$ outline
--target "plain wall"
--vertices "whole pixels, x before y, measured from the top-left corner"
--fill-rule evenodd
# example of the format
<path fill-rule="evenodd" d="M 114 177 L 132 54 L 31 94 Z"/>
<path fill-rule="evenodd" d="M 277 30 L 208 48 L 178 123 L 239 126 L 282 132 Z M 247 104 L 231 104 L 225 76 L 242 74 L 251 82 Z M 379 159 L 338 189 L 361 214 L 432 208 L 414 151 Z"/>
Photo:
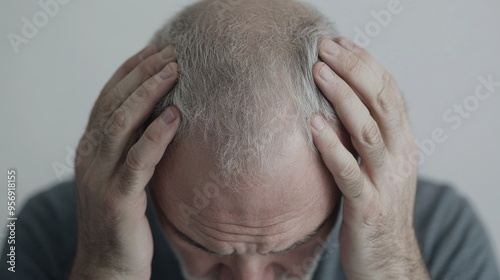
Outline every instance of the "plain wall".
<path fill-rule="evenodd" d="M 500 179 L 500 86 L 488 97 L 474 105 L 474 94 L 480 78 L 492 75 L 493 80 L 500 82 L 500 35 L 500 0 L 466 1 L 462 0 L 420 1 L 402 0 L 398 9 L 384 25 L 374 23 L 374 14 L 387 9 L 395 1 L 328 1 L 311 1 L 335 22 L 345 37 L 354 38 L 359 30 L 369 30 L 370 40 L 361 43 L 396 77 L 405 96 L 416 137 L 420 142 L 432 136 L 434 130 L 441 129 L 447 138 L 426 155 L 420 167 L 420 174 L 438 181 L 452 184 L 471 201 L 487 229 L 498 254 L 500 250 L 500 222 L 499 215 Z M 1 173 L 14 166 L 18 172 L 17 203 L 21 206 L 33 195 L 60 181 L 72 177 L 72 154 L 86 124 L 90 110 L 103 85 L 122 62 L 145 45 L 157 29 L 168 19 L 191 1 L 89 1 L 65 0 L 54 14 L 29 38 L 15 50 L 7 37 L 12 33 L 22 36 L 23 17 L 32 23 L 34 14 L 39 24 L 43 24 L 43 10 L 38 1 L 1 1 L 0 6 L 0 81 Z M 464 101 L 469 109 L 464 116 L 453 113 L 454 121 L 447 120 L 442 116 Z M 0 223 L 6 222 L 6 189 L 0 191 Z M 6 237 L 2 228 L 1 237 Z"/>

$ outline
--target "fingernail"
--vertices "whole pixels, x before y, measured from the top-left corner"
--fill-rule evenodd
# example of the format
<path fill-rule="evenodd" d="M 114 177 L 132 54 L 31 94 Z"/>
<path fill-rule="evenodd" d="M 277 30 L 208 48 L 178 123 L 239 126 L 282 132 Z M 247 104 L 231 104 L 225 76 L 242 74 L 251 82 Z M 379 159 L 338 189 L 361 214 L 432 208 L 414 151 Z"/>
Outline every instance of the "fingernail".
<path fill-rule="evenodd" d="M 173 76 L 177 74 L 177 64 L 175 63 L 170 63 L 162 69 L 158 74 L 159 78 L 163 80 L 166 80 Z"/>
<path fill-rule="evenodd" d="M 168 59 L 172 58 L 174 56 L 175 50 L 174 52 L 174 47 L 171 45 L 167 46 L 169 47 L 164 48 L 161 52 L 160 57 L 165 60 Z"/>
<path fill-rule="evenodd" d="M 315 116 L 314 116 L 311 123 L 314 129 L 318 131 L 322 131 L 325 127 L 325 123 L 322 117 L 317 115 Z"/>
<path fill-rule="evenodd" d="M 152 44 L 151 44 L 147 46 L 140 51 L 139 56 L 140 61 L 142 61 L 150 55 L 152 51 L 154 45 Z"/>
<path fill-rule="evenodd" d="M 335 56 L 339 54 L 341 50 L 339 45 L 333 41 L 329 40 L 325 43 L 324 47 L 324 51 L 328 54 Z"/>
<path fill-rule="evenodd" d="M 335 76 L 335 75 L 331 69 L 325 64 L 324 64 L 320 70 L 319 74 L 322 79 L 327 82 L 329 82 L 333 80 Z"/>
<path fill-rule="evenodd" d="M 166 109 L 162 116 L 162 119 L 165 124 L 169 124 L 173 122 L 175 120 L 175 116 L 171 108 L 170 107 Z"/>

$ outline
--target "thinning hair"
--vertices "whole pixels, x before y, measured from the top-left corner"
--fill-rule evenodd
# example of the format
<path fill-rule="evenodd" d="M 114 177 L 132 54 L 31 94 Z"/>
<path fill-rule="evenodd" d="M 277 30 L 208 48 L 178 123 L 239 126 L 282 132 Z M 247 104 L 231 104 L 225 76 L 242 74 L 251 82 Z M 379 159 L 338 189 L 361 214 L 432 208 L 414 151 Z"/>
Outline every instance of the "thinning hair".
<path fill-rule="evenodd" d="M 313 78 L 312 67 L 318 60 L 318 43 L 324 39 L 333 39 L 339 35 L 332 23 L 312 6 L 293 0 L 205 0 L 189 6 L 158 30 L 151 42 L 161 47 L 170 44 L 175 46 L 179 68 L 179 79 L 174 89 L 155 107 L 152 118 L 156 117 L 173 104 L 182 113 L 182 121 L 177 134 L 172 143 L 174 146 L 185 138 L 203 139 L 201 145 L 205 145 L 213 151 L 218 172 L 228 184 L 234 179 L 250 181 L 256 179 L 257 175 L 272 169 L 269 162 L 273 154 L 285 145 L 287 137 L 298 131 L 304 134 L 312 151 L 316 152 L 309 129 L 309 117 L 315 113 L 321 113 L 328 121 L 337 121 L 333 108 L 316 86 Z"/>

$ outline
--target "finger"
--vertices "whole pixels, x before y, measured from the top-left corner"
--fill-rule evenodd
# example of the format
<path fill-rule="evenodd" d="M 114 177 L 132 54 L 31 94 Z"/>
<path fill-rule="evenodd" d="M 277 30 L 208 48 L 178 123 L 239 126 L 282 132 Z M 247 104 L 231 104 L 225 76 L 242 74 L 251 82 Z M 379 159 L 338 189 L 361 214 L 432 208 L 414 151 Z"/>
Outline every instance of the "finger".
<path fill-rule="evenodd" d="M 107 119 L 137 88 L 147 80 L 163 69 L 167 64 L 176 60 L 174 46 L 168 46 L 168 47 L 157 53 L 149 57 L 138 65 L 112 88 L 102 99 L 100 103 L 96 105 L 98 109 L 99 118 Z"/>
<path fill-rule="evenodd" d="M 121 65 L 106 84 L 96 100 L 89 118 L 89 120 L 86 131 L 89 131 L 93 129 L 97 126 L 94 122 L 96 119 L 98 111 L 101 109 L 99 105 L 102 101 L 103 97 L 121 80 L 143 61 L 148 57 L 158 51 L 156 45 L 148 45 L 140 51 L 133 56 L 129 58 L 126 62 Z"/>
<path fill-rule="evenodd" d="M 330 101 L 343 125 L 350 135 L 354 147 L 361 157 L 363 163 L 368 169 L 371 176 L 374 176 L 382 171 L 383 167 L 383 163 L 387 157 L 386 147 L 377 124 L 366 107 L 348 84 L 331 70 L 324 62 L 319 62 L 313 68 L 313 73 L 317 85 L 325 97 Z"/>
<path fill-rule="evenodd" d="M 176 133 L 180 123 L 180 114 L 176 108 L 169 107 L 148 127 L 142 136 L 131 148 L 128 153 L 119 175 L 122 181 L 119 192 L 130 197 L 138 196 L 142 192 L 152 176 L 155 168 L 163 156 L 166 148 L 170 144 Z"/>
<path fill-rule="evenodd" d="M 154 107 L 164 95 L 172 89 L 176 82 L 178 66 L 174 61 L 166 66 L 157 74 L 145 82 L 134 91 L 119 108 L 116 109 L 109 119 L 105 126 L 103 138 L 98 152 L 109 162 L 117 162 L 123 154 L 133 134 L 137 132 L 140 126 L 146 121 Z"/>
<path fill-rule="evenodd" d="M 377 61 L 374 58 L 374 57 L 363 48 L 360 47 L 347 38 L 342 37 L 338 37 L 335 41 L 337 43 L 341 46 L 347 50 L 351 52 L 364 61 L 366 65 L 372 69 L 374 73 L 380 73 L 387 72 L 385 68 Z"/>
<path fill-rule="evenodd" d="M 130 58 L 121 65 L 104 87 L 101 93 L 101 95 L 105 94 L 112 88 L 143 61 L 150 56 L 158 52 L 158 48 L 153 44 L 147 46 L 143 49 Z"/>
<path fill-rule="evenodd" d="M 343 145 L 339 138 L 334 131 L 324 120 L 322 116 L 316 115 L 311 118 L 312 134 L 314 143 L 321 155 L 323 161 L 332 174 L 338 186 L 345 198 L 353 202 L 362 202 L 369 196 L 372 190 L 364 175 L 360 169 L 355 158 Z"/>
<path fill-rule="evenodd" d="M 374 59 L 359 48 L 352 47 L 354 52 L 347 49 L 333 41 L 329 40 L 322 43 L 320 50 L 320 56 L 322 60 L 351 86 L 359 97 L 368 108 L 382 131 L 382 135 L 387 141 L 388 147 L 398 143 L 398 135 L 401 135 L 401 131 L 408 128 L 404 104 L 402 97 L 395 81 L 390 74 L 377 64 L 373 64 Z M 348 45 L 345 40 L 341 40 L 344 45 Z M 362 57 L 356 55 L 362 53 Z"/>

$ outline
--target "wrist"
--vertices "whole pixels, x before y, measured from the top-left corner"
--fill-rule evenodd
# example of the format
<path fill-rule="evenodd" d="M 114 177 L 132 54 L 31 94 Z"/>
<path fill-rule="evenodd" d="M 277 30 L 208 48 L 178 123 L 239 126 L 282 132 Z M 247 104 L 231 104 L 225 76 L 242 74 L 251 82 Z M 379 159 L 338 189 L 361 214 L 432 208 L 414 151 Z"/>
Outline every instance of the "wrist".
<path fill-rule="evenodd" d="M 133 271 L 121 265 L 117 259 L 107 258 L 95 258 L 83 256 L 78 253 L 75 259 L 73 265 L 69 279 L 74 280 L 92 279 L 99 280 L 110 280 L 119 279 L 129 280 L 150 279 L 151 272 L 149 268 L 143 271 Z"/>
<path fill-rule="evenodd" d="M 401 238 L 399 243 L 395 246 L 397 249 L 393 251 L 394 255 L 391 262 L 388 262 L 386 266 L 381 267 L 377 275 L 381 275 L 381 279 L 423 279 L 421 280 L 430 279 L 429 275 L 421 254 L 419 244 L 413 229 L 409 232 L 408 232 Z"/>

